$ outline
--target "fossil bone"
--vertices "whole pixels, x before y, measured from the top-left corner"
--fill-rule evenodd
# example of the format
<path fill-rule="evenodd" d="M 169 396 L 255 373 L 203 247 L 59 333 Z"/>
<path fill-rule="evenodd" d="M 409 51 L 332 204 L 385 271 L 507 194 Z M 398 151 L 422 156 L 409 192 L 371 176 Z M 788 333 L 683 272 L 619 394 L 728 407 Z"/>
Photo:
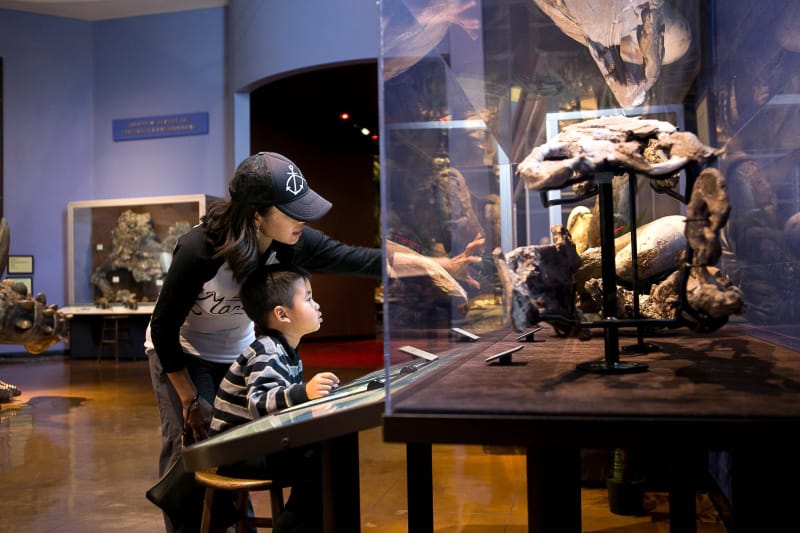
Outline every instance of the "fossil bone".
<path fill-rule="evenodd" d="M 680 316 L 685 322 L 676 322 L 675 326 L 688 324 L 691 328 L 709 332 L 725 324 L 728 316 L 741 313 L 744 308 L 741 290 L 737 287 L 715 267 L 700 269 L 693 269 L 687 278 L 686 287 L 687 302 L 692 310 L 700 311 L 702 315 L 696 319 L 687 313 L 680 313 L 680 271 L 675 271 L 660 283 L 652 286 L 649 294 L 639 296 L 639 312 L 641 318 L 664 320 L 677 320 Z M 616 318 L 634 318 L 633 309 L 633 291 L 617 286 L 616 301 Z M 602 303 L 603 291 L 602 279 L 592 278 L 586 282 L 584 289 L 595 302 Z"/>
<path fill-rule="evenodd" d="M 720 232 L 727 222 L 731 210 L 724 178 L 720 172 L 713 168 L 707 168 L 702 171 L 695 181 L 690 200 L 687 205 L 686 238 L 693 251 L 693 264 L 701 266 L 713 266 L 719 260 L 721 253 Z"/>
<path fill-rule="evenodd" d="M 655 220 L 637 228 L 637 277 L 641 280 L 655 278 L 673 271 L 679 267 L 679 260 L 685 250 L 687 240 L 684 236 L 685 226 L 685 218 L 680 215 L 669 215 Z M 615 257 L 616 274 L 624 281 L 631 282 L 633 278 L 633 271 L 632 252 L 630 244 L 631 236 L 629 232 L 615 239 L 615 246 L 618 250 Z"/>
<path fill-rule="evenodd" d="M 637 278 L 641 281 L 661 278 L 679 269 L 686 248 L 685 227 L 685 218 L 680 215 L 669 215 L 655 220 L 637 228 Z M 576 285 L 579 295 L 584 302 L 592 295 L 586 283 L 594 278 L 600 278 L 602 271 L 602 251 L 599 246 L 586 249 L 580 253 L 581 265 L 576 275 Z M 614 239 L 616 275 L 623 281 L 632 282 L 633 274 L 632 266 L 631 233 L 628 232 Z M 595 303 L 602 304 L 602 299 L 596 299 Z M 583 311 L 589 312 L 588 308 Z"/>
<path fill-rule="evenodd" d="M 743 313 L 745 307 L 743 291 L 715 266 L 721 255 L 720 233 L 727 221 L 730 211 L 724 177 L 715 168 L 705 168 L 695 180 L 684 224 L 681 216 L 664 217 L 640 228 L 641 241 L 637 240 L 637 249 L 643 248 L 637 257 L 640 267 L 649 275 L 647 262 L 653 259 L 663 260 L 665 267 L 674 263 L 680 254 L 677 247 L 684 241 L 692 251 L 692 264 L 675 264 L 675 270 L 662 282 L 652 287 L 649 295 L 640 296 L 640 313 L 646 318 L 672 319 L 681 318 L 684 324 L 696 330 L 710 332 L 724 325 L 730 315 Z M 631 317 L 633 294 L 617 286 L 616 291 L 618 318 Z M 602 302 L 602 279 L 590 278 L 584 285 L 584 290 L 597 303 Z M 597 268 L 597 261 L 587 261 L 588 251 L 581 255 L 585 267 L 575 277 L 581 280 L 587 278 L 586 268 Z M 680 293 L 685 290 L 687 308 L 680 309 Z M 620 258 L 626 248 L 617 248 L 617 269 L 619 274 Z M 624 245 L 631 237 L 615 239 L 615 245 Z M 686 240 L 677 237 L 682 225 Z M 648 251 L 660 247 L 661 253 L 651 255 Z M 681 274 L 686 276 L 684 289 L 681 282 Z M 653 238 L 647 236 L 652 230 L 657 230 Z M 656 243 L 663 238 L 664 243 Z"/>

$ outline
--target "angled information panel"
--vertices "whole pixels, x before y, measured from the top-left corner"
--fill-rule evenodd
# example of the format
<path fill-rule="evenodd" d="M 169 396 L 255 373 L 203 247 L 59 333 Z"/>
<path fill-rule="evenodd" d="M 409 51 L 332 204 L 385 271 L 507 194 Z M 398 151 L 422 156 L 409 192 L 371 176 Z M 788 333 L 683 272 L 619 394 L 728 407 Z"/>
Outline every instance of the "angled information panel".
<path fill-rule="evenodd" d="M 334 439 L 340 436 L 379 426 L 384 411 L 385 389 L 387 374 L 386 369 L 379 369 L 340 386 L 338 390 L 327 396 L 301 404 L 237 427 L 186 448 L 183 453 L 183 460 L 188 470 L 195 471 L 218 466 L 291 448 Z M 389 386 L 392 391 L 400 390 L 410 384 L 416 382 L 456 359 L 454 355 L 434 361 L 419 359 L 393 365 L 388 372 Z"/>

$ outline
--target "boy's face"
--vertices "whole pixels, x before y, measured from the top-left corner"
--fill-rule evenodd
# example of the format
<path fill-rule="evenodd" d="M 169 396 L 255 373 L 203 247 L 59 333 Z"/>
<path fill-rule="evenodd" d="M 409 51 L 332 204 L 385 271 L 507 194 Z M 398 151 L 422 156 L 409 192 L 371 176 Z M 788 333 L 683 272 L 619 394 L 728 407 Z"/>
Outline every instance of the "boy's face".
<path fill-rule="evenodd" d="M 310 281 L 306 278 L 298 278 L 293 284 L 294 293 L 293 300 L 293 307 L 285 310 L 291 321 L 291 328 L 296 336 L 300 336 L 308 334 L 319 330 L 322 320 L 322 316 L 319 305 L 313 299 Z"/>

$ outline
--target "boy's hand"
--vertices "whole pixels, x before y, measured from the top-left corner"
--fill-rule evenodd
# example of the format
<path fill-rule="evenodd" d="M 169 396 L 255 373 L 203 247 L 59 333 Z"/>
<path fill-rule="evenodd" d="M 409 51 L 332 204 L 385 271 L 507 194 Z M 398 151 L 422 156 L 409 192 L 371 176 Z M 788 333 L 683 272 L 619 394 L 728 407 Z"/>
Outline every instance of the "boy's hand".
<path fill-rule="evenodd" d="M 329 394 L 338 387 L 340 380 L 336 375 L 330 372 L 322 372 L 313 376 L 310 381 L 306 384 L 305 388 L 307 396 L 311 400 L 325 396 Z"/>

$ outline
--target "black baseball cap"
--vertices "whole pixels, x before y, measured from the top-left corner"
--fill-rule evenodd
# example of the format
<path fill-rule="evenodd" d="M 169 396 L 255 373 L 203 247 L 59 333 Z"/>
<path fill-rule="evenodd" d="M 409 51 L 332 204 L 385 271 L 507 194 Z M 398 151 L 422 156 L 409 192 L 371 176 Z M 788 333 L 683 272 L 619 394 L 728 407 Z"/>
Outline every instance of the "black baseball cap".
<path fill-rule="evenodd" d="M 231 200 L 265 206 L 274 206 L 293 219 L 301 221 L 314 221 L 323 217 L 331 208 L 332 204 L 310 188 L 299 167 L 285 156 L 274 152 L 260 152 L 248 157 L 239 164 L 229 187 Z"/>

